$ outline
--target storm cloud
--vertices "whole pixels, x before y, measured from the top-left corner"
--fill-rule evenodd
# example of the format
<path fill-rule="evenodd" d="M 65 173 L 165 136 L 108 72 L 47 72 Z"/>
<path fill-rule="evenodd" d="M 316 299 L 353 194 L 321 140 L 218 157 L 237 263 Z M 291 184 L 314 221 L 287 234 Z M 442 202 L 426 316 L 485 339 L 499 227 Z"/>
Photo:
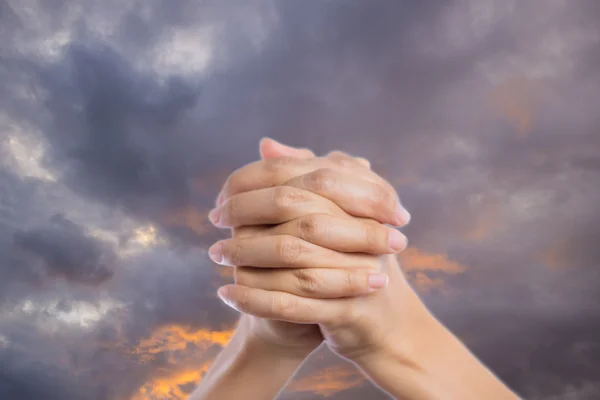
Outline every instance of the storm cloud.
<path fill-rule="evenodd" d="M 413 217 L 406 231 L 411 247 L 400 257 L 406 272 L 432 310 L 513 388 L 528 399 L 593 399 L 600 390 L 599 234 L 600 174 L 600 38 L 598 1 L 455 1 L 438 2 L 366 1 L 297 2 L 268 0 L 223 2 L 182 0 L 120 1 L 0 0 L 0 296 L 0 397 L 27 399 L 43 398 L 129 400 L 185 398 L 230 337 L 237 315 L 217 300 L 214 289 L 229 279 L 208 260 L 206 248 L 225 233 L 214 230 L 205 217 L 229 172 L 258 157 L 258 141 L 263 135 L 324 153 L 337 148 L 369 159 L 375 170 L 393 183 Z M 347 364 L 323 350 L 305 364 L 282 398 L 387 399 Z"/>

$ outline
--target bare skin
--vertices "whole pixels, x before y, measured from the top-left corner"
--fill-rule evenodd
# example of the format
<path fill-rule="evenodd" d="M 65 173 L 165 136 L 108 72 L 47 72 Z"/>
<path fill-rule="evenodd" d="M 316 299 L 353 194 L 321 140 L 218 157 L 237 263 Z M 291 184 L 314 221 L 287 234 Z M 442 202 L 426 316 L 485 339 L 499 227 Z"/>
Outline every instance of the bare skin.
<path fill-rule="evenodd" d="M 219 294 L 225 302 L 242 313 L 238 337 L 224 350 L 192 399 L 245 398 L 234 388 L 250 384 L 253 388 L 251 399 L 272 399 L 301 363 L 302 354 L 308 355 L 323 339 L 335 353 L 355 363 L 373 382 L 393 396 L 405 399 L 514 399 L 518 398 L 483 365 L 429 312 L 405 279 L 393 254 L 407 246 L 405 239 L 399 246 L 394 234 L 383 223 L 399 225 L 406 223 L 409 217 L 387 183 L 370 171 L 368 163 L 337 152 L 330 158 L 316 158 L 303 149 L 301 157 L 295 157 L 294 149 L 282 148 L 285 158 L 272 164 L 267 160 L 240 169 L 227 181 L 212 217 L 215 225 L 235 229 L 232 239 L 218 242 L 211 249 L 211 257 L 219 264 L 236 267 L 236 283 L 219 288 Z M 267 370 L 251 373 L 257 362 L 272 367 L 281 363 L 276 380 Z M 252 361 L 248 360 L 246 348 L 272 348 L 263 357 L 258 350 Z M 290 347 L 286 340 L 287 328 L 299 334 L 295 339 L 301 347 Z M 240 376 L 251 376 L 252 380 L 235 381 L 232 370 Z M 314 171 L 327 167 L 329 171 L 315 179 Z M 277 153 L 277 143 L 264 153 Z M 268 361 L 276 351 L 280 361 Z"/>

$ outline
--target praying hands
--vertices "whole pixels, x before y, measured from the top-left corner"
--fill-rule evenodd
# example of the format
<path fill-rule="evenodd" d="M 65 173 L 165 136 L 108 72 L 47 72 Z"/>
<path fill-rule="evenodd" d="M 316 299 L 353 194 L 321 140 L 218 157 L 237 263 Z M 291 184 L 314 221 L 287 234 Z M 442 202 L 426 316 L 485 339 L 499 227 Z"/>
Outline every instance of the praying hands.
<path fill-rule="evenodd" d="M 396 228 L 408 223 L 410 215 L 403 207 L 393 187 L 370 169 L 369 161 L 337 152 L 318 158 L 310 150 L 290 148 L 266 138 L 260 145 L 262 159 L 237 170 L 227 180 L 209 217 L 215 226 L 232 229 L 232 238 L 215 243 L 208 251 L 213 262 L 234 269 L 235 283 L 221 287 L 217 292 L 222 300 L 242 314 L 234 337 L 215 362 L 191 398 L 195 400 L 230 399 L 273 399 L 307 356 L 324 341 L 334 353 L 352 362 L 384 391 L 399 399 L 514 399 L 518 398 L 432 315 L 406 280 L 395 255 L 406 248 L 407 240 Z"/>

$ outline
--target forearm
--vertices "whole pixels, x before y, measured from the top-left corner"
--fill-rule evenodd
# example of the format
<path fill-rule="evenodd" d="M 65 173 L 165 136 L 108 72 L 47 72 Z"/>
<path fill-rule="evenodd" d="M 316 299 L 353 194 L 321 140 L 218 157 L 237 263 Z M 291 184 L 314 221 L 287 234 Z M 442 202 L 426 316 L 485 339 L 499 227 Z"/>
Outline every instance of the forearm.
<path fill-rule="evenodd" d="M 439 400 L 450 399 L 472 400 L 481 399 L 514 400 L 520 398 L 509 389 L 488 369 L 445 327 L 438 321 L 421 304 L 418 319 L 405 337 L 388 338 L 386 350 L 365 357 L 356 363 L 374 383 L 395 397 L 408 400 L 433 399 Z"/>
<path fill-rule="evenodd" d="M 232 400 L 243 399 L 270 400 L 274 399 L 302 363 L 305 357 L 299 355 L 291 357 L 287 355 L 283 356 L 259 343 L 248 339 L 245 325 L 240 325 L 230 342 L 217 358 L 189 400 L 218 400 L 227 399 Z"/>

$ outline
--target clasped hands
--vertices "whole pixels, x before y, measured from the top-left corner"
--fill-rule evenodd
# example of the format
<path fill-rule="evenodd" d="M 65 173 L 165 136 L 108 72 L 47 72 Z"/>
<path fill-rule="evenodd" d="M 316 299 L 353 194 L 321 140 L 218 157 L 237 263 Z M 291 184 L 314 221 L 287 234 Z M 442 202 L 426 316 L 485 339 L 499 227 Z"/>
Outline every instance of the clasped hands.
<path fill-rule="evenodd" d="M 232 238 L 215 243 L 209 250 L 210 257 L 218 264 L 235 268 L 235 283 L 219 288 L 218 293 L 222 300 L 242 314 L 233 338 L 215 361 L 192 396 L 196 400 L 273 399 L 306 357 L 324 341 L 334 352 L 352 362 L 376 385 L 396 398 L 409 399 L 512 400 L 519 399 L 430 313 L 405 279 L 395 256 L 407 246 L 406 239 L 400 232 L 385 225 L 403 226 L 410 218 L 390 184 L 370 170 L 368 161 L 337 152 L 318 158 L 310 150 L 290 148 L 267 139 L 260 144 L 262 160 L 242 167 L 228 178 L 209 217 L 216 227 L 232 229 Z"/>
<path fill-rule="evenodd" d="M 401 272 L 394 255 L 407 247 L 406 237 L 397 230 L 383 225 L 404 226 L 411 217 L 402 206 L 392 186 L 372 171 L 367 160 L 354 158 L 340 152 L 334 152 L 325 157 L 316 157 L 307 149 L 295 149 L 264 139 L 261 143 L 262 160 L 248 165 L 234 172 L 227 180 L 209 217 L 216 227 L 232 229 L 232 238 L 215 243 L 208 251 L 213 262 L 235 268 L 235 284 L 223 286 L 217 291 L 222 300 L 243 314 L 242 322 L 251 326 L 249 335 L 273 349 L 289 356 L 305 357 L 325 340 L 333 352 L 353 361 L 388 350 L 392 338 L 407 337 L 398 333 L 413 311 L 409 309 L 415 302 L 414 295 Z"/>
<path fill-rule="evenodd" d="M 242 167 L 228 178 L 209 217 L 216 227 L 232 229 L 232 238 L 215 243 L 208 251 L 215 263 L 235 268 L 235 284 L 219 287 L 218 294 L 223 300 L 242 314 L 233 338 L 215 361 L 192 396 L 196 400 L 273 399 L 305 358 L 324 341 L 334 352 L 352 362 L 377 386 L 396 398 L 409 399 L 514 400 L 519 398 L 489 370 L 443 325 L 427 309 L 405 279 L 394 254 L 406 248 L 406 239 L 400 232 L 385 225 L 403 226 L 410 218 L 390 184 L 372 171 L 368 161 L 336 152 L 317 158 L 310 150 L 290 148 L 268 139 L 260 143 L 262 160 Z"/>

